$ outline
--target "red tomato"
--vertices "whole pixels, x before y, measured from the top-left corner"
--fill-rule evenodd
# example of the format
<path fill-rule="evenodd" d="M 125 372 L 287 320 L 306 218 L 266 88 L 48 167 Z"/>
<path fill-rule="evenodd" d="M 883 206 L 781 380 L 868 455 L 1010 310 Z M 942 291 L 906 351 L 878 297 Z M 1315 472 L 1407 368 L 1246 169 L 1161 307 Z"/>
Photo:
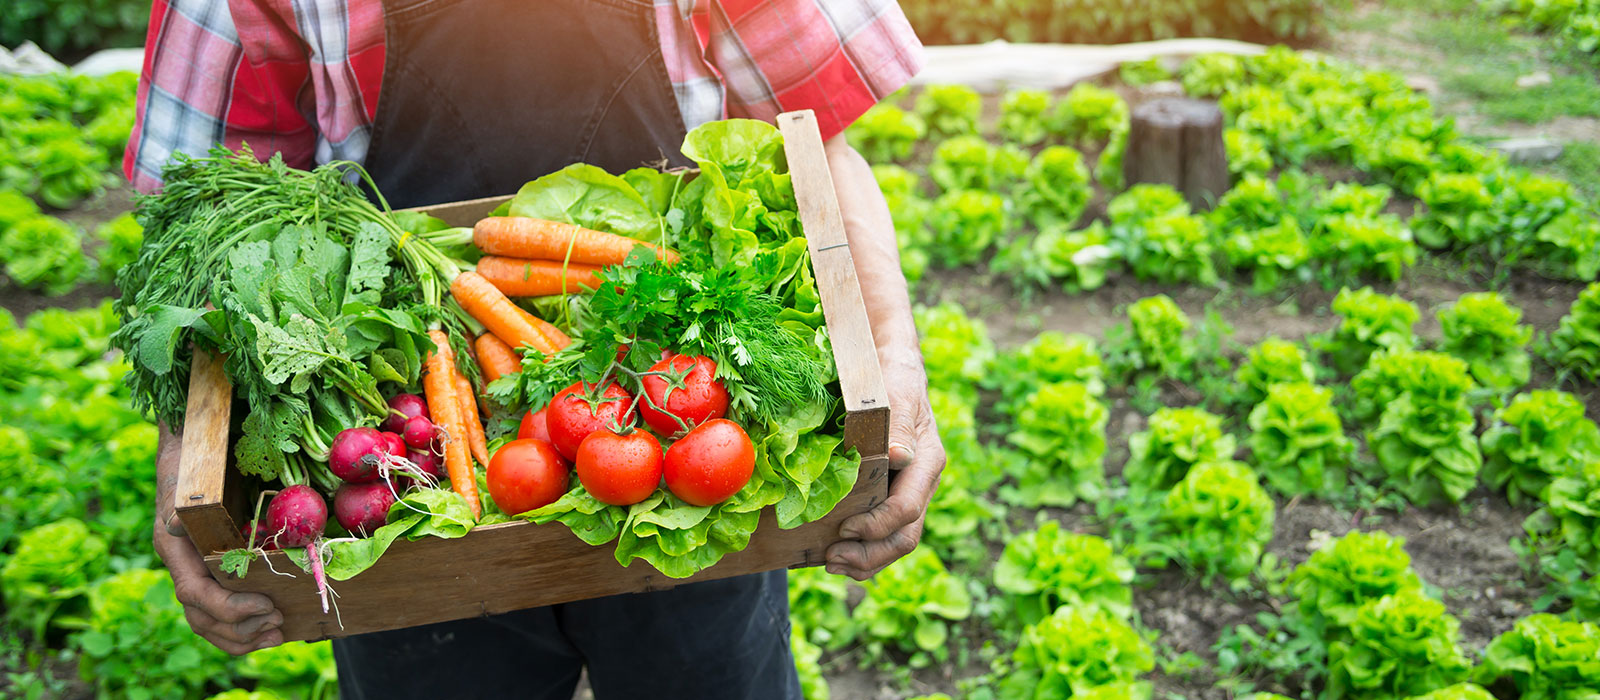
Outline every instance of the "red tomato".
<path fill-rule="evenodd" d="M 576 461 L 576 474 L 586 490 L 599 501 L 612 505 L 628 506 L 648 498 L 660 483 L 662 472 L 662 451 L 657 439 L 645 432 L 637 430 L 623 436 L 609 430 L 600 430 L 593 433 L 584 440 L 578 451 Z"/>
<path fill-rule="evenodd" d="M 517 435 L 518 439 L 539 439 L 547 442 L 551 441 L 547 420 L 548 407 L 535 411 L 530 411 L 521 421 Z"/>
<path fill-rule="evenodd" d="M 575 383 L 555 395 L 546 411 L 547 430 L 556 449 L 569 460 L 575 459 L 580 445 L 591 433 L 607 428 L 624 429 L 633 425 L 632 395 L 616 383 L 608 385 L 602 395 L 603 400 L 593 407 L 584 396 L 585 390 L 593 388 Z"/>
<path fill-rule="evenodd" d="M 492 457 L 486 471 L 487 487 L 494 502 L 504 512 L 514 515 L 540 508 L 561 498 L 569 488 L 569 474 L 567 465 L 550 443 L 539 439 L 519 439 L 504 444 Z"/>
<path fill-rule="evenodd" d="M 752 442 L 740 425 L 725 419 L 713 419 L 696 427 L 670 446 L 665 455 L 664 474 L 668 489 L 685 502 L 697 506 L 710 506 L 722 502 L 740 491 L 748 482 L 753 472 L 755 454 Z"/>
<path fill-rule="evenodd" d="M 651 367 L 650 372 L 670 372 L 683 375 L 681 382 L 662 376 L 645 375 L 640 382 L 650 401 L 639 401 L 639 412 L 646 423 L 661 436 L 670 436 L 684 431 L 671 416 L 676 415 L 691 427 L 725 415 L 729 401 L 729 394 L 723 385 L 715 378 L 716 362 L 708 357 L 677 354 L 661 361 Z M 660 411 L 651 406 L 652 402 L 666 411 Z"/>

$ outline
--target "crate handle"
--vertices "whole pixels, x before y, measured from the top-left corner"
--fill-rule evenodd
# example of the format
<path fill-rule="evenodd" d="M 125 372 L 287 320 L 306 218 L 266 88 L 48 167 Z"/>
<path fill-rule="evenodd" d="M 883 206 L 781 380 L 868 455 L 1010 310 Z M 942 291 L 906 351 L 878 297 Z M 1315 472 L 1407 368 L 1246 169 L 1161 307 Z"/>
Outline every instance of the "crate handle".
<path fill-rule="evenodd" d="M 865 459 L 883 457 L 888 450 L 889 405 L 872 331 L 817 121 L 812 109 L 782 113 L 777 118 L 796 195 L 800 219 L 807 238 L 821 302 L 830 333 L 845 406 L 851 418 L 845 425 L 845 444 L 857 448 Z"/>
<path fill-rule="evenodd" d="M 224 501 L 225 490 L 232 471 L 228 464 L 232 394 L 231 385 L 224 371 L 224 360 L 209 351 L 195 348 L 191 371 L 177 486 L 173 494 L 176 512 L 197 549 L 204 554 L 230 550 L 244 546 L 245 542 Z"/>

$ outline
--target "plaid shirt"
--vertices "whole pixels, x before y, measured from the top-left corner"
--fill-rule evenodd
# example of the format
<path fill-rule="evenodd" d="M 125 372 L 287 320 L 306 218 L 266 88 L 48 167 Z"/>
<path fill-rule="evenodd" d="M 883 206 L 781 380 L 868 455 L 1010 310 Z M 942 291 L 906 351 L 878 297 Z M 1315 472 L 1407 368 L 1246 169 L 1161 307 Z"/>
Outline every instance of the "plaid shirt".
<path fill-rule="evenodd" d="M 303 168 L 333 160 L 364 161 L 382 84 L 385 34 L 382 0 L 154 0 L 132 134 L 125 153 L 124 172 L 138 191 L 158 190 L 161 169 L 176 151 L 199 156 L 218 142 L 233 149 L 246 142 L 263 158 L 280 151 L 288 165 Z M 771 120 L 781 111 L 815 109 L 824 138 L 836 135 L 880 99 L 905 84 L 922 66 L 921 46 L 895 0 L 654 0 L 655 15 L 668 74 L 686 126 L 731 116 Z"/>

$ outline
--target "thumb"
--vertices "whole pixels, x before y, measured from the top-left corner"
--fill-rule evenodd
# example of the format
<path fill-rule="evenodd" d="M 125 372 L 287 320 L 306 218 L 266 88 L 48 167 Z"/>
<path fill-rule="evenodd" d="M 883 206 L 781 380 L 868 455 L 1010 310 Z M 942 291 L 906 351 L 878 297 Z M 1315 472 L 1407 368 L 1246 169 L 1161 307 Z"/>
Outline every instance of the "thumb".
<path fill-rule="evenodd" d="M 917 443 L 917 428 L 923 416 L 921 414 L 925 408 L 916 388 L 896 388 L 891 398 L 890 422 L 888 434 L 888 455 L 891 469 L 899 470 L 907 468 L 914 462 Z"/>
<path fill-rule="evenodd" d="M 176 537 L 186 537 L 187 533 L 181 519 L 174 513 L 168 516 L 164 525 L 165 530 L 168 535 Z"/>

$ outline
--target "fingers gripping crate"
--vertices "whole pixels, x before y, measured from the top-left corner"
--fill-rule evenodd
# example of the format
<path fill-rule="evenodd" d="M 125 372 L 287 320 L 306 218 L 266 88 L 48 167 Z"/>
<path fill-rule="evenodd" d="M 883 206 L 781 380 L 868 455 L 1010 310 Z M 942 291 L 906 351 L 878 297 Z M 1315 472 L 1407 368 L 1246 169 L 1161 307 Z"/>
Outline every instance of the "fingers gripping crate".
<path fill-rule="evenodd" d="M 315 583 L 281 552 L 270 552 L 243 580 L 221 570 L 222 552 L 245 546 L 240 527 L 251 511 L 231 462 L 232 393 L 220 358 L 197 352 L 192 369 L 176 500 L 177 513 L 213 575 L 226 589 L 266 594 L 284 615 L 284 640 L 316 640 L 493 614 L 608 595 L 669 589 L 676 585 L 778 569 L 820 565 L 843 520 L 871 508 L 886 499 L 889 407 L 866 311 L 816 120 L 810 110 L 781 114 L 778 121 L 835 357 L 846 414 L 843 445 L 858 449 L 863 459 L 855 487 L 825 518 L 788 530 L 778 528 L 772 506 L 765 509 L 747 548 L 686 579 L 670 579 L 639 560 L 624 568 L 614 558 L 615 541 L 598 547 L 585 544 L 560 523 L 537 524 L 521 521 L 483 526 L 458 539 L 398 539 L 369 570 L 337 585 L 339 615 L 323 614 Z M 422 208 L 453 226 L 467 226 L 510 197 L 497 197 Z"/>

